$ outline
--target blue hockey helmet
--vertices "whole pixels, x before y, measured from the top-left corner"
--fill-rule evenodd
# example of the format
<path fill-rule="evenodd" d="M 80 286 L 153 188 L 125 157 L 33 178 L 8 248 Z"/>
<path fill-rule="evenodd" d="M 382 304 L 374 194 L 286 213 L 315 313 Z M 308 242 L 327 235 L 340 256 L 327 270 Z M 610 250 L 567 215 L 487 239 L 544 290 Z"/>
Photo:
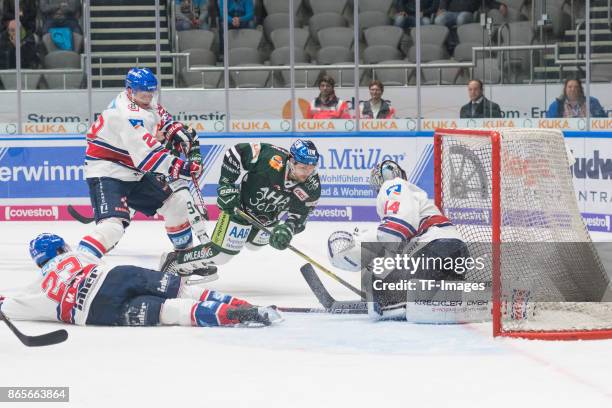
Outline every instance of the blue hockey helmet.
<path fill-rule="evenodd" d="M 30 255 L 36 264 L 41 268 L 45 263 L 59 254 L 70 250 L 69 246 L 65 243 L 64 239 L 57 235 L 49 233 L 42 233 L 32 240 L 29 245 L 29 249 Z"/>
<path fill-rule="evenodd" d="M 313 142 L 309 140 L 298 139 L 292 144 L 290 148 L 290 152 L 294 160 L 299 163 L 310 165 L 317 165 L 319 158 L 319 154 L 317 149 Z"/>
<path fill-rule="evenodd" d="M 157 91 L 158 83 L 156 78 L 154 74 L 150 69 L 146 68 L 131 68 L 126 77 L 125 84 L 126 88 L 130 88 L 134 92 L 153 92 Z"/>

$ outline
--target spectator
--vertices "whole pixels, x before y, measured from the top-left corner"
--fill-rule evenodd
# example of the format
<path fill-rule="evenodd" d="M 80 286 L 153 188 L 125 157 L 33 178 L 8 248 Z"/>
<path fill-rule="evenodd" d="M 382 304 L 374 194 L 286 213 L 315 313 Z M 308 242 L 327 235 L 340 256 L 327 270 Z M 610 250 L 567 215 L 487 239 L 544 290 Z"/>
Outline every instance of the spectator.
<path fill-rule="evenodd" d="M 16 69 L 16 20 L 10 20 L 7 26 L 7 30 L 0 35 L 0 69 Z M 33 69 L 38 67 L 40 61 L 37 53 L 36 42 L 33 34 L 29 32 L 22 26 L 20 31 L 21 47 L 21 68 L 28 69 Z"/>
<path fill-rule="evenodd" d="M 68 27 L 73 32 L 82 34 L 82 30 L 78 21 L 79 16 L 80 16 L 81 4 L 79 0 L 40 0 L 40 9 L 43 15 L 43 34 L 48 33 L 50 28 L 57 27 Z"/>
<path fill-rule="evenodd" d="M 319 81 L 320 95 L 311 102 L 305 115 L 306 119 L 349 119 L 350 117 L 348 103 L 340 99 L 336 96 L 334 91 L 335 81 L 331 76 L 323 75 Z"/>
<path fill-rule="evenodd" d="M 36 17 L 38 9 L 38 5 L 36 0 L 20 0 L 20 10 L 19 14 L 21 23 L 27 31 L 34 33 L 36 32 Z M 2 31 L 6 30 L 9 22 L 15 19 L 14 1 L 4 1 L 2 5 Z"/>
<path fill-rule="evenodd" d="M 255 28 L 254 11 L 254 5 L 253 0 L 229 0 L 227 5 L 228 9 L 228 15 L 227 19 L 228 23 L 228 29 L 251 28 Z M 222 24 L 223 20 L 223 0 L 219 0 L 220 31 L 223 26 Z"/>
<path fill-rule="evenodd" d="M 564 89 L 562 94 L 551 103 L 547 113 L 547 118 L 559 118 L 563 117 L 570 118 L 587 117 L 586 106 L 586 99 L 581 81 L 577 79 L 567 79 L 564 84 Z M 589 106 L 591 117 L 607 117 L 607 113 L 603 108 L 598 100 L 594 97 L 590 95 Z"/>
<path fill-rule="evenodd" d="M 414 27 L 416 26 L 416 20 L 415 16 L 416 12 L 416 0 L 397 0 L 396 7 L 396 13 L 394 17 L 394 25 L 403 29 Z M 427 25 L 431 24 L 431 16 L 438 10 L 439 0 L 421 0 L 420 4 L 421 6 L 420 11 L 421 21 L 421 25 Z"/>
<path fill-rule="evenodd" d="M 209 9 L 208 0 L 176 0 L 176 30 L 181 31 L 195 29 L 201 29 L 205 30 L 209 29 L 208 16 L 209 18 Z"/>
<path fill-rule="evenodd" d="M 436 13 L 435 24 L 448 26 L 449 30 L 452 26 L 457 26 L 473 22 L 473 13 L 478 10 L 481 4 L 481 0 L 440 0 L 439 8 Z"/>
<path fill-rule="evenodd" d="M 360 118 L 365 119 L 393 119 L 395 114 L 395 109 L 391 107 L 390 102 L 382 99 L 382 97 L 384 90 L 384 85 L 378 80 L 374 80 L 369 83 L 370 100 L 366 101 L 360 103 Z"/>
<path fill-rule="evenodd" d="M 498 104 L 485 98 L 483 94 L 483 83 L 477 79 L 471 79 L 468 84 L 468 93 L 470 100 L 466 105 L 462 106 L 460 113 L 460 118 L 502 118 L 500 107 Z"/>

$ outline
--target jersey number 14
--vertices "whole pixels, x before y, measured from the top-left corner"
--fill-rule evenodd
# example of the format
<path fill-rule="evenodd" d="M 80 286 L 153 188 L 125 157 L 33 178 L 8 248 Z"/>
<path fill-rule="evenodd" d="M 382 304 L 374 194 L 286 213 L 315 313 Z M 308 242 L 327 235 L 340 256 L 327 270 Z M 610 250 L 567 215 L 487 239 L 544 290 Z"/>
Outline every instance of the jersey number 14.
<path fill-rule="evenodd" d="M 390 200 L 385 202 L 384 209 L 384 213 L 385 215 L 390 213 L 397 214 L 399 210 L 400 205 L 399 201 Z"/>

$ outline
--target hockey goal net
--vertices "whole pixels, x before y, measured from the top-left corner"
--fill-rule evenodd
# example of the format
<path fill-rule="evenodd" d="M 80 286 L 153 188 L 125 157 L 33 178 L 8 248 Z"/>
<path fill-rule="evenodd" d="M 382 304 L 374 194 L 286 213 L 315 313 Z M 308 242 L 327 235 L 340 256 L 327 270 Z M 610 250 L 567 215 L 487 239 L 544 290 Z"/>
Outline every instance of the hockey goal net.
<path fill-rule="evenodd" d="M 574 191 L 567 153 L 562 133 L 555 130 L 528 129 L 466 130 L 452 129 L 437 129 L 434 137 L 435 203 L 457 227 L 470 247 L 472 257 L 480 256 L 489 260 L 484 269 L 468 273 L 465 279 L 477 281 L 493 281 L 493 336 L 502 336 L 557 340 L 576 339 L 612 338 L 612 304 L 610 300 L 610 281 L 580 214 Z"/>

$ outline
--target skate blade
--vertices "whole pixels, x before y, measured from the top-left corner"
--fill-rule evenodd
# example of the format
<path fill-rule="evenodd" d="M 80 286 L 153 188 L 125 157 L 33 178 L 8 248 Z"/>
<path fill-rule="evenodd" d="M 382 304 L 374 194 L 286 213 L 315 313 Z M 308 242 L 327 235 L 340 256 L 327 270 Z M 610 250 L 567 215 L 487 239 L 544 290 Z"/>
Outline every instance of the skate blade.
<path fill-rule="evenodd" d="M 262 311 L 268 313 L 268 318 L 271 324 L 276 324 L 280 323 L 284 321 L 284 318 L 275 306 L 267 306 L 265 307 L 260 307 L 257 309 L 261 312 Z"/>
<path fill-rule="evenodd" d="M 186 285 L 192 286 L 204 284 L 206 283 L 215 281 L 219 279 L 219 277 L 217 273 L 213 273 L 215 274 L 207 275 L 208 276 L 193 275 L 186 277 L 185 282 Z"/>

